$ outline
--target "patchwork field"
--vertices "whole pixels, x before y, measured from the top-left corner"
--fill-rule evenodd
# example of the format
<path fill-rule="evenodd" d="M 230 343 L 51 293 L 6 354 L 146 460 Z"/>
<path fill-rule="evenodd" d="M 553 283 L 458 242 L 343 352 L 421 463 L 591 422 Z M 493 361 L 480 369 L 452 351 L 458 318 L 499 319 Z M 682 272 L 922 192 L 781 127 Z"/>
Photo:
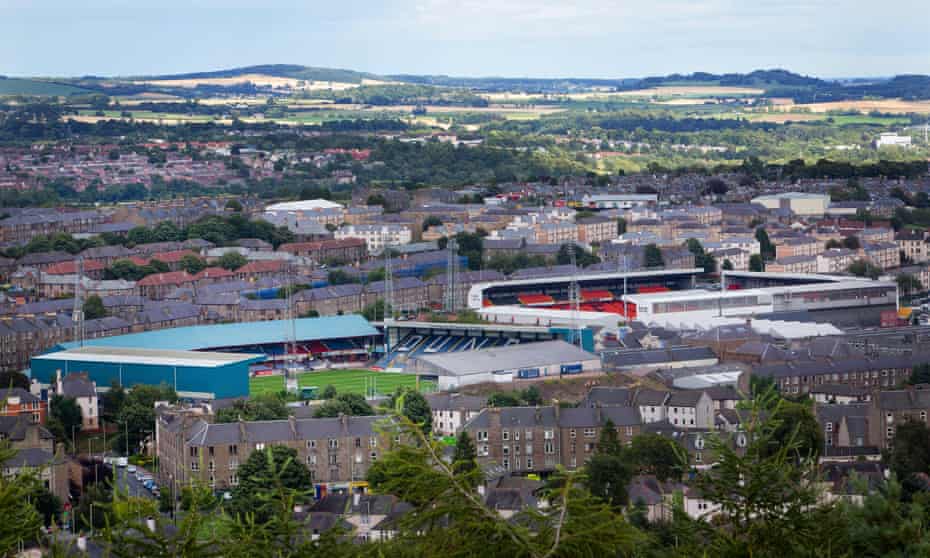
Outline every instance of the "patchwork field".
<path fill-rule="evenodd" d="M 833 111 L 858 111 L 864 113 L 874 112 L 895 113 L 901 114 L 910 113 L 930 114 L 930 101 L 907 101 L 899 99 L 877 99 L 876 100 L 842 101 L 804 104 L 800 105 L 786 104 L 778 107 L 783 110 L 791 110 L 795 108 L 803 108 L 815 113 L 823 113 Z"/>
<path fill-rule="evenodd" d="M 243 74 L 231 77 L 209 77 L 181 79 L 144 80 L 132 82 L 138 84 L 145 84 L 166 87 L 194 88 L 200 85 L 227 86 L 242 84 L 248 82 L 261 87 L 288 88 L 292 89 L 313 90 L 323 89 L 342 90 L 358 87 L 360 84 L 329 81 L 303 80 L 299 78 L 275 76 L 262 74 Z M 363 79 L 361 85 L 381 85 L 390 83 L 376 80 Z"/>
<path fill-rule="evenodd" d="M 415 388 L 417 384 L 417 377 L 413 374 L 405 374 L 352 369 L 308 372 L 298 375 L 298 384 L 301 388 L 315 386 L 321 390 L 329 385 L 334 386 L 339 393 L 356 393 L 363 394 L 372 389 L 378 394 L 386 395 L 391 393 L 398 387 L 406 387 Z M 250 394 L 276 393 L 284 389 L 284 376 L 265 376 L 250 378 Z M 435 383 L 421 380 L 419 384 L 420 391 L 426 393 L 434 391 L 436 387 Z"/>

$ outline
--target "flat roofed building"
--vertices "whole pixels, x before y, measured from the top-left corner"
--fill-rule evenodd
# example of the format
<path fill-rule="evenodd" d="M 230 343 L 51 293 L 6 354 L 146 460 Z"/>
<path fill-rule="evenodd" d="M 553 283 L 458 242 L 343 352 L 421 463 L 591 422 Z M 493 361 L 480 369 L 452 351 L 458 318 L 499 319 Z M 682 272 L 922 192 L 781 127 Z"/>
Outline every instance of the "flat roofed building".
<path fill-rule="evenodd" d="M 265 355 L 253 354 L 165 350 L 139 348 L 87 346 L 36 356 L 32 360 L 32 376 L 42 383 L 51 383 L 60 374 L 64 376 L 77 372 L 86 374 L 88 379 L 100 385 L 110 386 L 113 380 L 126 387 L 138 384 L 157 385 L 164 383 L 173 387 L 180 393 L 195 396 L 232 397 L 248 395 L 249 365 L 264 360 Z"/>
<path fill-rule="evenodd" d="M 486 382 L 497 382 L 508 383 L 514 380 L 557 376 L 600 370 L 600 357 L 561 340 L 553 340 L 457 353 L 427 354 L 417 356 L 407 367 L 421 374 L 437 376 L 440 390 L 449 389 L 465 385 Z"/>

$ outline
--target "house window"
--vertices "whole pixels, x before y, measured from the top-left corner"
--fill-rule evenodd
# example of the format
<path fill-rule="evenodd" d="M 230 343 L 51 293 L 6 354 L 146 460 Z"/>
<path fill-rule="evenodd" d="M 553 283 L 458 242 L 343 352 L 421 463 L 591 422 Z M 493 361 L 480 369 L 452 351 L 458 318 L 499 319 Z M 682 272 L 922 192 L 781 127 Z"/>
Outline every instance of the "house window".
<path fill-rule="evenodd" d="M 376 448 L 377 446 L 377 438 L 373 437 L 369 439 L 369 448 Z"/>
<path fill-rule="evenodd" d="M 514 438 L 514 441 L 519 441 L 520 439 L 520 434 L 519 430 L 515 430 L 513 434 Z"/>
<path fill-rule="evenodd" d="M 525 440 L 527 441 L 531 441 L 533 438 L 533 431 L 531 430 L 526 430 L 525 433 Z"/>
<path fill-rule="evenodd" d="M 585 443 L 584 448 L 585 452 L 591 452 L 593 447 L 593 444 L 589 443 Z"/>
<path fill-rule="evenodd" d="M 886 422 L 891 423 L 893 422 L 893 413 L 889 412 L 886 415 Z"/>
<path fill-rule="evenodd" d="M 477 441 L 487 441 L 488 439 L 488 432 L 486 431 L 478 431 L 476 437 Z"/>
<path fill-rule="evenodd" d="M 503 430 L 502 433 L 502 440 L 505 441 L 509 441 L 509 431 L 505 430 Z"/>
<path fill-rule="evenodd" d="M 216 482 L 215 476 L 212 473 L 209 478 L 209 484 L 211 488 L 215 488 Z"/>
<path fill-rule="evenodd" d="M 478 451 L 478 455 L 481 456 L 488 456 L 489 454 L 489 448 L 487 444 L 484 444 L 479 447 Z"/>
<path fill-rule="evenodd" d="M 229 456 L 230 455 L 237 455 L 237 445 L 230 445 L 228 449 Z"/>
<path fill-rule="evenodd" d="M 208 465 L 208 470 L 212 472 L 216 470 L 215 462 L 211 460 Z"/>
<path fill-rule="evenodd" d="M 552 430 L 545 430 L 544 433 L 544 439 L 549 440 L 555 439 L 554 438 L 554 431 Z"/>
<path fill-rule="evenodd" d="M 337 455 L 334 454 L 329 456 L 329 464 L 332 465 L 337 465 Z"/>
<path fill-rule="evenodd" d="M 892 438 L 894 433 L 894 428 L 892 427 L 887 427 L 886 430 L 886 437 L 888 438 Z"/>
<path fill-rule="evenodd" d="M 533 467 L 533 462 L 532 457 L 527 456 L 526 459 L 526 468 L 528 469 L 532 469 Z"/>
<path fill-rule="evenodd" d="M 236 470 L 238 467 L 238 461 L 235 459 L 231 459 L 228 463 L 228 469 L 231 470 Z"/>
<path fill-rule="evenodd" d="M 509 455 L 509 450 L 510 450 L 509 446 L 506 446 L 506 445 L 502 447 L 502 452 L 504 456 Z"/>
<path fill-rule="evenodd" d="M 329 439 L 328 444 L 330 449 L 338 449 L 338 439 Z"/>
<path fill-rule="evenodd" d="M 927 418 L 927 412 L 925 411 L 921 411 L 920 414 L 920 420 L 926 422 Z"/>
<path fill-rule="evenodd" d="M 584 436 L 587 438 L 594 438 L 596 434 L 596 430 L 593 428 L 586 428 L 584 431 Z"/>
<path fill-rule="evenodd" d="M 197 472 L 198 470 L 199 472 L 199 463 L 196 461 L 192 461 L 191 464 L 191 471 Z"/>
<path fill-rule="evenodd" d="M 504 458 L 503 460 L 502 458 L 502 464 L 504 469 L 509 470 L 510 468 L 510 463 L 508 458 Z"/>
<path fill-rule="evenodd" d="M 229 478 L 229 484 L 232 486 L 238 486 L 239 482 L 238 475 L 236 474 L 231 474 Z"/>
<path fill-rule="evenodd" d="M 552 441 L 546 441 L 544 445 L 544 452 L 547 454 L 554 454 L 554 445 Z"/>
<path fill-rule="evenodd" d="M 208 448 L 208 454 L 210 458 L 214 457 L 214 448 L 215 447 L 211 446 L 209 447 Z"/>
<path fill-rule="evenodd" d="M 576 437 L 576 430 L 574 429 L 570 429 L 570 438 L 575 439 Z"/>
<path fill-rule="evenodd" d="M 355 441 L 355 447 L 357 448 L 361 448 L 361 440 L 360 438 L 356 438 Z"/>
<path fill-rule="evenodd" d="M 199 456 L 199 448 L 197 447 L 190 447 L 189 450 L 190 457 L 195 457 L 195 458 Z"/>
<path fill-rule="evenodd" d="M 702 453 L 700 452 L 696 452 L 695 455 L 694 459 L 696 463 L 702 463 Z"/>
<path fill-rule="evenodd" d="M 633 436 L 633 427 L 631 426 L 627 426 L 626 429 L 626 435 L 629 436 Z"/>
<path fill-rule="evenodd" d="M 316 465 L 317 461 L 317 456 L 314 454 L 312 454 L 307 456 L 307 464 L 310 465 Z"/>
<path fill-rule="evenodd" d="M 314 440 L 308 440 L 307 443 L 307 448 L 310 449 L 315 449 L 316 447 L 316 441 Z"/>
<path fill-rule="evenodd" d="M 263 451 L 265 448 L 265 444 L 263 443 L 256 443 L 255 448 L 258 451 Z"/>
<path fill-rule="evenodd" d="M 377 452 L 373 451 L 370 454 L 370 460 L 373 462 L 377 460 Z"/>
<path fill-rule="evenodd" d="M 827 433 L 829 433 L 833 431 L 833 426 L 832 422 L 827 422 L 825 425 L 825 429 Z"/>

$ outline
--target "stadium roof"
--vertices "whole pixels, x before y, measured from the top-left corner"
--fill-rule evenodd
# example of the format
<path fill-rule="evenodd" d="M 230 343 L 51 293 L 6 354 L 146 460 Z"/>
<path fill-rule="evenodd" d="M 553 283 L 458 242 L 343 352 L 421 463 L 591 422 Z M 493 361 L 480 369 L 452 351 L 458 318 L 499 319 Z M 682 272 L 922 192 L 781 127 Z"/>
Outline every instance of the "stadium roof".
<path fill-rule="evenodd" d="M 283 202 L 270 205 L 265 208 L 265 211 L 312 211 L 316 210 L 342 208 L 343 205 L 332 201 L 320 199 L 303 200 L 287 202 Z"/>
<path fill-rule="evenodd" d="M 503 347 L 454 353 L 455 352 L 423 355 L 415 357 L 452 375 L 466 375 L 567 363 L 576 363 L 580 361 L 598 360 L 598 356 L 583 350 L 562 340 L 520 344 Z"/>
<path fill-rule="evenodd" d="M 217 367 L 246 361 L 263 360 L 265 355 L 236 353 L 184 351 L 117 347 L 90 347 L 86 346 L 37 356 L 32 360 L 66 360 L 72 362 L 106 362 L 110 363 L 202 367 Z"/>
<path fill-rule="evenodd" d="M 281 343 L 287 342 L 291 323 L 287 320 L 269 321 L 192 326 L 159 330 L 86 340 L 85 347 L 143 347 L 151 349 L 187 351 Z M 301 341 L 323 340 L 336 338 L 374 336 L 380 333 L 360 315 L 345 315 L 314 318 L 295 319 L 296 340 Z M 59 349 L 77 348 L 78 342 L 59 344 Z"/>

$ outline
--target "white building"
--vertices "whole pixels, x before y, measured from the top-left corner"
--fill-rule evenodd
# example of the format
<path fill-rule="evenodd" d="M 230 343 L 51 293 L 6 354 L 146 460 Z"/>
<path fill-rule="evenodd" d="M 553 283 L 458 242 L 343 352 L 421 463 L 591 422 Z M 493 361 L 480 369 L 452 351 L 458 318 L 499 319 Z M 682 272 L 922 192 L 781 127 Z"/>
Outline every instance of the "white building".
<path fill-rule="evenodd" d="M 95 382 L 89 380 L 86 374 L 72 373 L 62 377 L 59 371 L 54 392 L 67 398 L 73 398 L 81 410 L 82 418 L 81 430 L 86 431 L 95 431 L 99 429 L 99 404 L 96 386 Z"/>
<path fill-rule="evenodd" d="M 783 208 L 791 210 L 794 214 L 802 216 L 814 216 L 826 214 L 828 208 L 830 204 L 830 195 L 796 192 L 787 192 L 778 194 L 764 195 L 751 199 L 752 203 L 760 204 L 769 209 L 776 209 Z"/>
<path fill-rule="evenodd" d="M 599 357 L 561 340 L 553 340 L 470 351 L 427 354 L 418 355 L 412 362 L 408 361 L 407 368 L 421 375 L 437 376 L 439 390 L 448 390 L 478 383 L 510 383 L 514 380 L 571 375 L 600 370 L 601 362 Z"/>
<path fill-rule="evenodd" d="M 911 136 L 901 136 L 894 132 L 890 132 L 886 133 L 881 133 L 878 138 L 874 142 L 875 148 L 878 149 L 885 147 L 910 147 L 912 140 Z"/>
<path fill-rule="evenodd" d="M 385 247 L 408 244 L 413 240 L 412 232 L 408 226 L 392 224 L 376 225 L 358 224 L 360 225 L 347 225 L 335 231 L 334 235 L 335 239 L 358 238 L 363 239 L 366 243 L 369 253 L 374 254 L 380 254 Z"/>

